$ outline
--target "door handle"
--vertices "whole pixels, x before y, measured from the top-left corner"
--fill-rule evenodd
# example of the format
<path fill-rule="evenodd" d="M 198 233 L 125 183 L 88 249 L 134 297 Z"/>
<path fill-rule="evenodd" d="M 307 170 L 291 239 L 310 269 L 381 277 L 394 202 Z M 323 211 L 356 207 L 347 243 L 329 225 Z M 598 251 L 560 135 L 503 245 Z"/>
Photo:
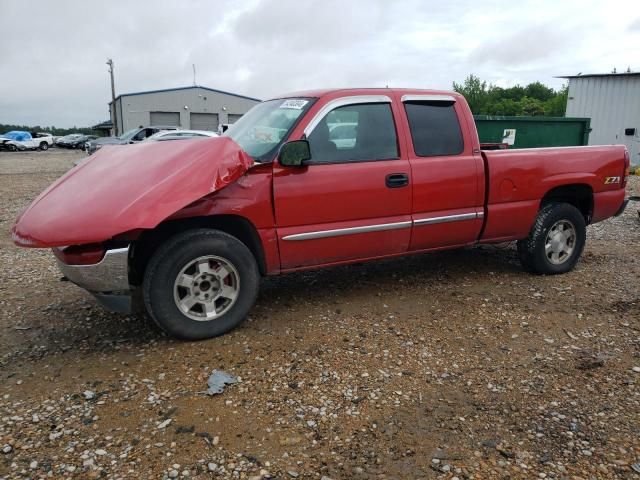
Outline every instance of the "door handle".
<path fill-rule="evenodd" d="M 393 173 L 395 174 L 390 174 L 386 176 L 385 181 L 387 188 L 397 188 L 409 185 L 409 176 L 404 173 Z"/>

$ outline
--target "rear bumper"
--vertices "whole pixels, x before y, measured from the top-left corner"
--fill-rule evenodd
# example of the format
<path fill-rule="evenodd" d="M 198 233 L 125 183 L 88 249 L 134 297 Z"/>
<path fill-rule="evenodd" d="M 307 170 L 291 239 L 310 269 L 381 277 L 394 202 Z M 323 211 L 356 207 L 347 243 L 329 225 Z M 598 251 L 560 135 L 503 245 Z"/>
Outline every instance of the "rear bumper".
<path fill-rule="evenodd" d="M 627 198 L 626 198 L 620 208 L 616 213 L 614 216 L 618 216 L 622 214 L 627 206 L 629 202 L 633 201 L 638 202 L 640 202 L 640 196 L 632 196 Z"/>
<path fill-rule="evenodd" d="M 625 199 L 619 209 L 614 215 L 614 217 L 616 217 L 620 216 L 624 212 L 629 201 L 629 199 Z"/>
<path fill-rule="evenodd" d="M 625 190 L 621 188 L 618 189 L 594 193 L 593 197 L 594 207 L 591 223 L 596 223 L 611 217 L 623 211 L 622 208 L 624 206 L 626 197 Z"/>
<path fill-rule="evenodd" d="M 115 312 L 128 313 L 132 312 L 132 294 L 128 279 L 128 263 L 129 247 L 108 250 L 101 261 L 92 265 L 69 265 L 57 259 L 58 265 L 64 276 L 70 281 L 90 292 L 104 307 Z"/>

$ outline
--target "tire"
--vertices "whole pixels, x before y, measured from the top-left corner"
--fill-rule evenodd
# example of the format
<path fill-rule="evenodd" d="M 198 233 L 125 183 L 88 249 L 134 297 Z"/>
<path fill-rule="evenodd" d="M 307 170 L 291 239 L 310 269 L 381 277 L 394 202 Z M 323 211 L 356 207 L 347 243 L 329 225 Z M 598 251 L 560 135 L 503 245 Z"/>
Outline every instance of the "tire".
<path fill-rule="evenodd" d="M 44 151 L 48 150 L 49 146 L 46 142 L 41 142 L 39 146 L 40 150 Z"/>
<path fill-rule="evenodd" d="M 9 145 L 8 147 L 10 152 L 15 152 L 17 151 L 17 147 L 14 145 Z"/>
<path fill-rule="evenodd" d="M 245 244 L 232 236 L 218 230 L 197 229 L 182 233 L 168 239 L 152 256 L 146 270 L 143 283 L 143 296 L 147 311 L 159 327 L 172 336 L 187 340 L 199 340 L 221 335 L 236 327 L 243 321 L 256 300 L 259 288 L 259 270 L 254 256 Z M 220 315 L 207 320 L 206 315 Z M 187 306 L 194 301 L 193 307 Z M 209 300 L 203 299 L 208 294 Z M 214 296 L 218 299 L 211 301 Z"/>
<path fill-rule="evenodd" d="M 541 208 L 534 224 L 527 238 L 517 242 L 517 248 L 521 263 L 525 270 L 537 274 L 558 274 L 565 273 L 573 269 L 577 263 L 583 251 L 586 239 L 586 227 L 584 218 L 581 212 L 571 204 L 554 202 L 545 205 Z"/>

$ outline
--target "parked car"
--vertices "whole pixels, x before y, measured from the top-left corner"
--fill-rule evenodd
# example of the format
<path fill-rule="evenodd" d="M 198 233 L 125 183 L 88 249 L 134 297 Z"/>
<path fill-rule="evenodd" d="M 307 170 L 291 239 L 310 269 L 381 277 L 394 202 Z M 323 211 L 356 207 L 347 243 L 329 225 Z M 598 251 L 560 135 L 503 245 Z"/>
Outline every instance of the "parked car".
<path fill-rule="evenodd" d="M 217 137 L 220 135 L 209 131 L 185 130 L 170 130 L 168 131 L 161 131 L 156 133 L 141 142 L 159 141 L 182 140 L 198 138 Z M 72 163 L 74 167 L 82 164 L 88 161 L 89 157 L 85 157 L 76 160 Z"/>
<path fill-rule="evenodd" d="M 181 140 L 188 139 L 210 137 L 217 137 L 219 136 L 216 132 L 197 130 L 175 130 L 171 131 L 163 131 L 156 133 L 142 141 L 144 142 L 155 141 Z"/>
<path fill-rule="evenodd" d="M 138 143 L 155 134 L 161 131 L 167 131 L 178 130 L 178 127 L 172 126 L 153 126 L 151 127 L 141 127 L 130 130 L 118 137 L 104 137 L 86 142 L 85 147 L 86 152 L 90 155 L 94 153 L 105 145 L 120 145 Z"/>
<path fill-rule="evenodd" d="M 329 138 L 334 144 L 335 142 L 337 148 L 352 148 L 354 147 L 357 135 L 356 128 L 357 130 L 357 123 L 340 123 L 329 125 Z"/>
<path fill-rule="evenodd" d="M 18 143 L 19 139 L 26 138 L 27 132 L 11 131 L 0 135 L 0 150 L 14 151 L 27 149 Z"/>
<path fill-rule="evenodd" d="M 31 134 L 30 132 L 22 131 L 10 131 L 0 136 L 0 149 L 5 150 L 15 151 L 34 150 L 38 149 L 43 150 L 47 150 L 53 143 L 53 138 L 50 134 L 40 133 Z"/>
<path fill-rule="evenodd" d="M 55 145 L 62 148 L 67 148 L 68 143 L 77 139 L 81 138 L 84 134 L 77 133 L 75 134 L 71 134 L 60 137 L 56 140 Z"/>
<path fill-rule="evenodd" d="M 94 135 L 76 134 L 72 134 L 61 138 L 56 142 L 56 146 L 63 148 L 78 149 L 85 150 L 85 146 L 87 142 L 97 139 L 98 137 Z"/>
<path fill-rule="evenodd" d="M 630 155 L 624 146 L 603 146 L 481 151 L 470 108 L 462 95 L 453 92 L 389 89 L 349 89 L 308 92 L 269 100 L 256 105 L 221 137 L 192 142 L 150 142 L 125 148 L 107 148 L 54 183 L 17 219 L 12 231 L 13 243 L 25 247 L 52 248 L 64 275 L 114 311 L 131 312 L 139 292 L 148 312 L 158 325 L 173 336 L 198 340 L 222 334 L 237 326 L 248 314 L 257 296 L 260 276 L 486 243 L 515 241 L 523 268 L 537 274 L 559 274 L 573 270 L 586 244 L 586 226 L 623 212 Z M 355 143 L 339 146 L 330 139 L 330 125 L 346 121 L 357 124 Z"/>

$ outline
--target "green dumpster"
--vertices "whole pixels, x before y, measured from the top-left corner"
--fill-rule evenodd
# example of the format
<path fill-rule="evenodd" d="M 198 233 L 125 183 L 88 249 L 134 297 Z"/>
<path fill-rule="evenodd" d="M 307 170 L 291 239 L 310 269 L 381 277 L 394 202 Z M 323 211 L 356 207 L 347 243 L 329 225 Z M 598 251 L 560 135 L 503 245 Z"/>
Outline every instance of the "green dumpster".
<path fill-rule="evenodd" d="M 587 145 L 590 129 L 590 118 L 585 118 L 529 116 L 500 116 L 474 115 L 476 125 L 481 143 L 486 144 L 493 144 L 508 143 L 510 148 L 525 148 Z"/>

